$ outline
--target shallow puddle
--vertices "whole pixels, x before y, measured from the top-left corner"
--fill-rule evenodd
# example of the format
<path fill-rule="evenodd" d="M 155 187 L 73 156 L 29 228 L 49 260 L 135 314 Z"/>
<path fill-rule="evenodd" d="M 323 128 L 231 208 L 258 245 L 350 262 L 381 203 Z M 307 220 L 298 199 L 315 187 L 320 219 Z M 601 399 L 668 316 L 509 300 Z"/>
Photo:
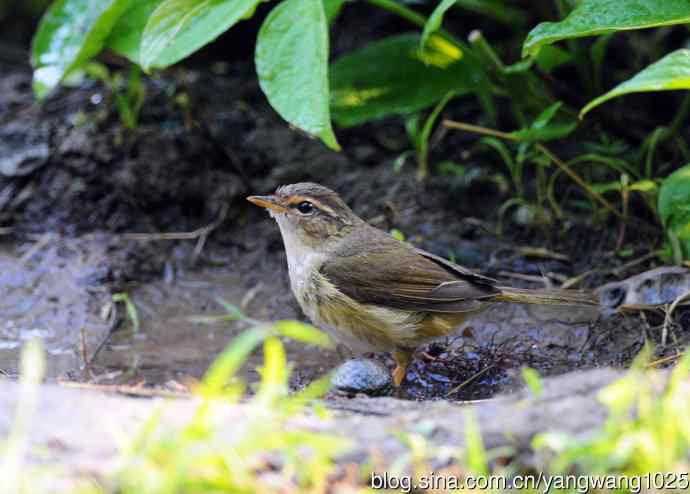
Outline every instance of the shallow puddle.
<path fill-rule="evenodd" d="M 223 268 L 209 268 L 190 273 L 173 282 L 157 281 L 141 285 L 129 294 L 140 316 L 140 330 L 133 335 L 131 322 L 126 322 L 112 337 L 96 361 L 97 366 L 103 366 L 117 379 L 124 375 L 128 380 L 142 380 L 148 384 L 184 383 L 190 379 L 199 379 L 217 356 L 236 336 L 250 326 L 245 322 L 222 317 L 227 314 L 220 300 L 232 304 L 254 319 L 269 321 L 284 318 L 295 318 L 297 315 L 285 295 L 280 295 L 281 280 L 270 285 L 261 281 L 252 287 L 238 275 L 229 273 Z M 295 380 L 308 375 L 310 380 L 326 372 L 336 364 L 334 353 L 285 340 L 288 359 L 295 364 Z M 258 380 L 257 370 L 262 364 L 261 352 L 256 352 L 245 365 L 242 374 L 251 383 Z"/>
<path fill-rule="evenodd" d="M 34 338 L 42 338 L 47 355 L 47 374 L 49 378 L 82 368 L 84 364 L 84 351 L 98 346 L 107 334 L 107 324 L 97 316 L 99 303 L 106 299 L 105 294 L 91 291 L 88 276 L 94 266 L 94 257 L 75 244 L 69 243 L 53 243 L 48 245 L 40 240 L 36 243 L 10 247 L 6 245 L 0 246 L 0 369 L 13 376 L 18 373 L 20 348 L 25 342 Z"/>

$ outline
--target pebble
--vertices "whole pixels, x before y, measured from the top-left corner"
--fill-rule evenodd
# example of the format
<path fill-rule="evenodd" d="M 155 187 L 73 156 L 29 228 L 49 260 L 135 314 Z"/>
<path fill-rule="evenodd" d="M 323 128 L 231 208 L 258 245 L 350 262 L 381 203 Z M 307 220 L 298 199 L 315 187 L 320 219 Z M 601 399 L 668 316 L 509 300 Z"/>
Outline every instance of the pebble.
<path fill-rule="evenodd" d="M 347 361 L 337 368 L 332 379 L 332 388 L 335 390 L 350 393 L 362 393 L 370 395 L 377 395 L 383 393 L 392 386 L 392 382 L 390 371 L 380 362 L 373 360 L 361 358 L 350 360 Z"/>

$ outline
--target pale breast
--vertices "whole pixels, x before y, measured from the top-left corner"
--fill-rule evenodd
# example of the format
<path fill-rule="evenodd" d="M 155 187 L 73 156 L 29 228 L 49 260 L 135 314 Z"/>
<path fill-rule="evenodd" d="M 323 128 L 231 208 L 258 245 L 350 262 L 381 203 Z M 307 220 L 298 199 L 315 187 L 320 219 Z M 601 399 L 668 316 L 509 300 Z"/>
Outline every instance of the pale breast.
<path fill-rule="evenodd" d="M 391 351 L 400 347 L 416 347 L 414 340 L 424 316 L 406 311 L 359 303 L 341 292 L 316 269 L 296 285 L 305 288 L 300 291 L 293 291 L 305 314 L 316 325 L 327 332 L 337 342 L 347 347 L 355 353 L 361 353 L 375 351 Z"/>

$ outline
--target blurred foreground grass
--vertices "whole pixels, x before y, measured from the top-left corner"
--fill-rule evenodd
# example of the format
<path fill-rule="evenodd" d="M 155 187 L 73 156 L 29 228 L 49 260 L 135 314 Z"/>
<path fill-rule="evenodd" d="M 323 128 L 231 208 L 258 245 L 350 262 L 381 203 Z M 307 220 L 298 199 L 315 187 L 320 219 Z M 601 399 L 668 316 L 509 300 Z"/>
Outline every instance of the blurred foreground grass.
<path fill-rule="evenodd" d="M 258 325 L 236 338 L 211 366 L 196 393 L 200 402 L 191 420 L 179 426 L 164 425 L 155 412 L 122 450 L 118 468 L 110 478 L 97 481 L 81 481 L 71 492 L 94 494 L 119 493 L 125 494 L 220 493 L 297 493 L 374 492 L 367 487 L 374 460 L 356 465 L 338 464 L 337 459 L 353 445 L 342 436 L 288 427 L 289 421 L 307 408 L 319 418 L 330 415 L 317 400 L 328 391 L 329 376 L 316 381 L 300 392 L 289 395 L 287 386 L 290 367 L 280 337 L 287 336 L 322 347 L 328 340 L 315 329 L 302 323 L 282 321 L 273 325 Z M 683 358 L 667 379 L 662 373 L 644 370 L 649 353 L 643 353 L 627 376 L 604 389 L 599 397 L 611 412 L 607 424 L 584 439 L 577 440 L 553 430 L 535 438 L 533 444 L 543 462 L 540 469 L 547 474 L 625 475 L 630 476 L 674 472 L 687 474 L 690 449 L 690 354 Z M 44 358 L 39 344 L 31 342 L 23 351 L 20 403 L 13 431 L 3 440 L 0 466 L 1 492 L 26 493 L 43 492 L 51 476 L 65 477 L 64 465 L 38 466 L 25 462 L 33 412 L 38 399 Z M 427 474 L 442 459 L 452 464 L 453 474 L 490 474 L 509 476 L 525 472 L 522 464 L 493 461 L 493 457 L 511 458 L 510 452 L 485 451 L 473 413 L 464 412 L 466 448 L 439 448 L 420 435 L 392 431 L 410 450 L 404 458 L 387 458 L 392 474 Z M 247 394 L 245 384 L 235 376 L 247 356 L 263 345 L 264 364 L 260 371 L 262 380 L 253 394 Z"/>

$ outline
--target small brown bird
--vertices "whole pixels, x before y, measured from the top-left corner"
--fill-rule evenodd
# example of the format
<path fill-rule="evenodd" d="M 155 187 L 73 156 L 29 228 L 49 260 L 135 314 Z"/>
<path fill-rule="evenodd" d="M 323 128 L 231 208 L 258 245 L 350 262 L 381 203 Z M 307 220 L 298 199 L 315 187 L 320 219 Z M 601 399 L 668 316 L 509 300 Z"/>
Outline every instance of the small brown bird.
<path fill-rule="evenodd" d="M 451 332 L 467 318 L 478 313 L 494 302 L 560 305 L 598 305 L 594 295 L 570 290 L 542 289 L 535 290 L 498 286 L 497 281 L 479 274 L 401 241 L 370 225 L 357 216 L 334 191 L 314 183 L 298 183 L 278 188 L 274 195 L 247 197 L 253 204 L 266 208 L 279 225 L 286 252 L 291 288 L 304 313 L 334 339 L 356 353 L 390 351 L 397 365 L 393 373 L 394 385 L 400 385 L 416 348 Z"/>

